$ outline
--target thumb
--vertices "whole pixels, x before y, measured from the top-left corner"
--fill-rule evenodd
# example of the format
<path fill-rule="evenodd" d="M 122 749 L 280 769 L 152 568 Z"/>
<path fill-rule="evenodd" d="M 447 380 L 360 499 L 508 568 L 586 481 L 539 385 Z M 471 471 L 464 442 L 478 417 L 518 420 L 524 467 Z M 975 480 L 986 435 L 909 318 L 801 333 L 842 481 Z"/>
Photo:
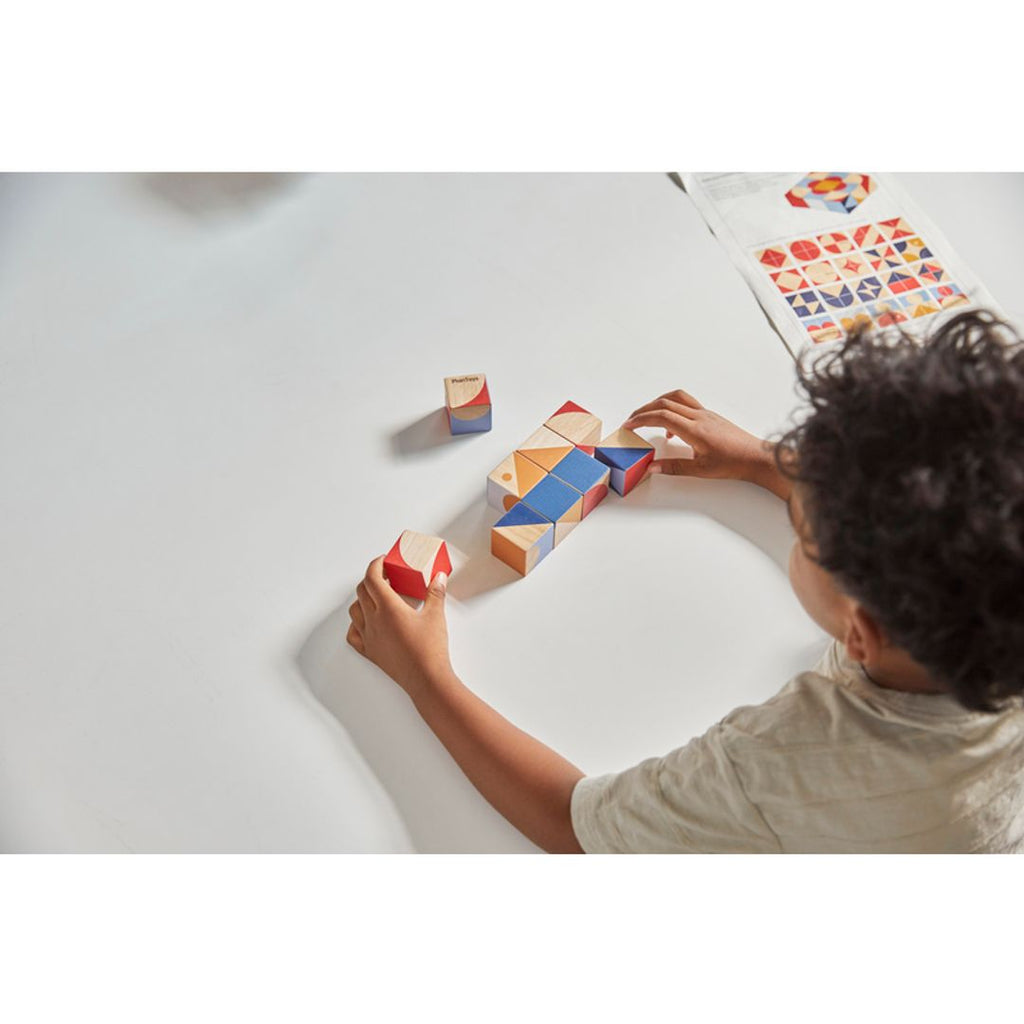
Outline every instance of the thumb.
<path fill-rule="evenodd" d="M 442 572 L 437 574 L 429 585 L 424 603 L 424 611 L 438 610 L 443 612 L 448 581 L 448 577 L 446 573 Z"/>
<path fill-rule="evenodd" d="M 701 476 L 696 458 L 670 458 L 653 460 L 649 468 L 649 473 L 653 475 Z"/>

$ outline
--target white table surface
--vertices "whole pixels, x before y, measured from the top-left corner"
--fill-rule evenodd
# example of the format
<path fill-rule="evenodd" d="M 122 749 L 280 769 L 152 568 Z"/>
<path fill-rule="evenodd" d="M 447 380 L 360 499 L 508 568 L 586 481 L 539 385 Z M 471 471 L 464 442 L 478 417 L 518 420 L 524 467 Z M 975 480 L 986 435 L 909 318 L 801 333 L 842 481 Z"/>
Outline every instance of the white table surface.
<path fill-rule="evenodd" d="M 640 403 L 675 385 L 759 433 L 782 428 L 793 402 L 792 361 L 689 201 L 663 174 L 644 175 L 0 176 L 0 850 L 12 851 L 534 851 L 481 799 L 392 683 L 343 644 L 349 602 L 367 562 L 407 528 L 444 535 L 463 555 L 450 587 L 449 618 L 455 667 L 483 697 L 591 773 L 615 770 L 683 743 L 738 704 L 763 701 L 818 654 L 824 639 L 799 608 L 783 573 L 790 537 L 782 504 L 746 484 L 652 479 L 624 501 L 614 495 L 525 581 L 488 555 L 490 511 L 483 502 L 484 475 L 567 398 L 616 424 Z M 904 175 L 904 182 L 1018 323 L 1024 176 Z M 486 371 L 496 407 L 490 434 L 450 439 L 441 419 L 442 376 Z"/>

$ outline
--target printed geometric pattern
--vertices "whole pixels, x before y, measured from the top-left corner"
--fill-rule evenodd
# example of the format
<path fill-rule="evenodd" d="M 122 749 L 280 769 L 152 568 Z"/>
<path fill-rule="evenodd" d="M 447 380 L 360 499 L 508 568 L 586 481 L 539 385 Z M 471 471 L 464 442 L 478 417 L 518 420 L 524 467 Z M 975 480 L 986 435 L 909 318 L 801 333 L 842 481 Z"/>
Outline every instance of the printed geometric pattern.
<path fill-rule="evenodd" d="M 868 175 L 838 172 L 812 172 L 804 177 L 786 193 L 785 199 L 794 207 L 823 209 L 831 212 L 848 213 L 857 207 L 874 189 L 874 184 Z"/>
<path fill-rule="evenodd" d="M 827 316 L 805 321 L 805 328 L 815 344 L 838 340 L 842 337 L 842 331 L 833 318 Z"/>
<path fill-rule="evenodd" d="M 859 324 L 873 323 L 879 329 L 931 316 L 950 308 L 971 305 L 968 297 L 949 275 L 923 240 L 902 217 L 856 225 L 842 231 L 782 240 L 753 252 L 814 344 L 840 338 Z"/>
<path fill-rule="evenodd" d="M 808 288 L 808 284 L 803 278 L 798 271 L 790 269 L 774 273 L 770 275 L 780 292 L 784 294 Z"/>
<path fill-rule="evenodd" d="M 755 257 L 764 267 L 772 269 L 778 269 L 792 265 L 792 262 L 784 247 L 770 247 L 756 252 Z"/>
<path fill-rule="evenodd" d="M 849 332 L 855 328 L 864 325 L 870 325 L 872 322 L 871 317 L 866 310 L 860 307 L 847 311 L 840 317 L 840 325 L 844 332 Z"/>
<path fill-rule="evenodd" d="M 869 309 L 872 318 L 878 326 L 883 327 L 905 322 L 907 318 L 898 301 L 891 299 L 871 305 Z"/>
<path fill-rule="evenodd" d="M 918 318 L 939 312 L 940 306 L 925 290 L 911 293 L 903 298 L 909 314 L 912 318 Z"/>
<path fill-rule="evenodd" d="M 888 240 L 878 227 L 872 224 L 867 224 L 855 229 L 853 233 L 853 240 L 858 247 L 864 248 L 882 243 Z"/>
<path fill-rule="evenodd" d="M 819 287 L 818 293 L 828 306 L 839 308 L 845 308 L 853 305 L 855 301 L 854 294 L 846 284 L 840 282 Z"/>
<path fill-rule="evenodd" d="M 817 259 L 821 254 L 819 247 L 812 241 L 808 239 L 801 239 L 790 243 L 789 248 L 794 258 L 801 263 L 808 262 Z"/>
<path fill-rule="evenodd" d="M 922 281 L 937 284 L 947 281 L 949 277 L 945 270 L 936 262 L 932 261 L 928 261 L 908 268 L 911 272 L 916 274 Z"/>
<path fill-rule="evenodd" d="M 949 283 L 930 290 L 933 297 L 939 302 L 940 306 L 944 309 L 967 304 L 969 301 L 967 297 L 956 284 Z"/>
<path fill-rule="evenodd" d="M 921 286 L 919 283 L 909 272 L 901 270 L 882 275 L 881 280 L 891 293 L 895 295 L 913 290 Z"/>
<path fill-rule="evenodd" d="M 895 240 L 915 234 L 912 229 L 903 218 L 895 218 L 890 220 L 882 221 L 878 223 L 878 228 L 884 235 L 887 240 Z"/>
<path fill-rule="evenodd" d="M 849 279 L 861 277 L 871 272 L 871 268 L 859 254 L 851 254 L 837 258 L 833 262 L 843 277 Z"/>
<path fill-rule="evenodd" d="M 902 258 L 890 245 L 882 245 L 875 248 L 864 249 L 864 255 L 868 260 L 872 268 L 877 271 L 889 268 L 900 268 L 905 264 Z"/>
<path fill-rule="evenodd" d="M 818 241 L 824 251 L 832 254 L 839 255 L 848 252 L 854 248 L 854 244 L 845 234 L 839 233 L 828 233 L 818 237 Z"/>
<path fill-rule="evenodd" d="M 902 254 L 904 260 L 908 263 L 924 259 L 932 258 L 933 254 L 919 237 L 915 237 L 909 239 L 898 241 L 894 243 L 894 247 L 898 252 Z"/>
<path fill-rule="evenodd" d="M 797 294 L 786 296 L 786 300 L 796 315 L 801 318 L 807 318 L 823 313 L 825 308 L 823 304 L 817 297 L 813 291 L 808 291 Z"/>
<path fill-rule="evenodd" d="M 877 299 L 884 294 L 885 290 L 877 277 L 870 276 L 857 281 L 854 285 L 854 289 L 855 293 L 861 302 L 867 303 Z"/>
<path fill-rule="evenodd" d="M 832 264 L 827 261 L 816 262 L 803 267 L 803 272 L 811 283 L 818 285 L 834 282 L 840 279 L 838 274 Z"/>

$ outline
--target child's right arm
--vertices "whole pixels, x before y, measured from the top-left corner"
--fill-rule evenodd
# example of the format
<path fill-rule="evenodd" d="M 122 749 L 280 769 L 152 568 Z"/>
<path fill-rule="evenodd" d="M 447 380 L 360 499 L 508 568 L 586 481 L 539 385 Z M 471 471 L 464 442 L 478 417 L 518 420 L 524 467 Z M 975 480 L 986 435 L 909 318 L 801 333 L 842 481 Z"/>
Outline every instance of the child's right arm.
<path fill-rule="evenodd" d="M 705 408 L 684 390 L 674 390 L 637 409 L 623 425 L 627 428 L 652 427 L 666 430 L 666 436 L 677 436 L 693 449 L 693 458 L 658 459 L 651 464 L 650 472 L 718 479 L 740 479 L 757 484 L 788 501 L 792 483 L 780 473 L 775 463 L 773 444 L 754 436 L 718 414 Z"/>

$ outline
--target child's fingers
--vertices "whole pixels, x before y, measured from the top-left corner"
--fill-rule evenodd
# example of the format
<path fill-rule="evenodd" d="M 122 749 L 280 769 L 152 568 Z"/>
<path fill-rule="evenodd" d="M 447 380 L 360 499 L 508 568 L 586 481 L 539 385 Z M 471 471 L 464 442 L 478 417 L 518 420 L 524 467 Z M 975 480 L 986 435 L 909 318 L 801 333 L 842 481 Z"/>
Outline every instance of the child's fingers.
<path fill-rule="evenodd" d="M 349 613 L 352 625 L 361 631 L 365 625 L 365 614 L 360 604 L 357 602 L 349 607 Z"/>
<path fill-rule="evenodd" d="M 648 472 L 653 475 L 700 476 L 699 468 L 696 464 L 696 460 L 691 458 L 656 459 L 650 464 Z"/>
<path fill-rule="evenodd" d="M 675 389 L 659 397 L 662 397 L 689 407 L 695 410 L 699 410 L 703 409 L 702 404 L 695 398 L 687 392 L 681 389 Z"/>
<path fill-rule="evenodd" d="M 683 418 L 695 419 L 699 409 L 666 395 L 658 398 L 638 408 L 631 414 L 631 418 L 643 413 L 657 411 L 671 412 Z"/>
<path fill-rule="evenodd" d="M 362 635 L 353 622 L 350 626 L 346 636 L 347 643 L 355 649 L 359 654 L 365 654 L 365 650 Z"/>
<path fill-rule="evenodd" d="M 623 425 L 627 430 L 640 426 L 652 427 L 662 429 L 690 444 L 692 433 L 692 422 L 673 412 L 662 410 L 647 411 L 639 411 L 629 418 Z"/>
<path fill-rule="evenodd" d="M 370 592 L 365 580 L 357 584 L 356 593 L 357 597 L 360 603 L 365 604 L 370 609 L 375 610 L 377 606 L 377 602 Z"/>
<path fill-rule="evenodd" d="M 376 605 L 396 599 L 401 600 L 399 596 L 392 588 L 383 572 L 384 556 L 381 555 L 371 561 L 367 568 L 363 583 L 373 599 Z"/>

